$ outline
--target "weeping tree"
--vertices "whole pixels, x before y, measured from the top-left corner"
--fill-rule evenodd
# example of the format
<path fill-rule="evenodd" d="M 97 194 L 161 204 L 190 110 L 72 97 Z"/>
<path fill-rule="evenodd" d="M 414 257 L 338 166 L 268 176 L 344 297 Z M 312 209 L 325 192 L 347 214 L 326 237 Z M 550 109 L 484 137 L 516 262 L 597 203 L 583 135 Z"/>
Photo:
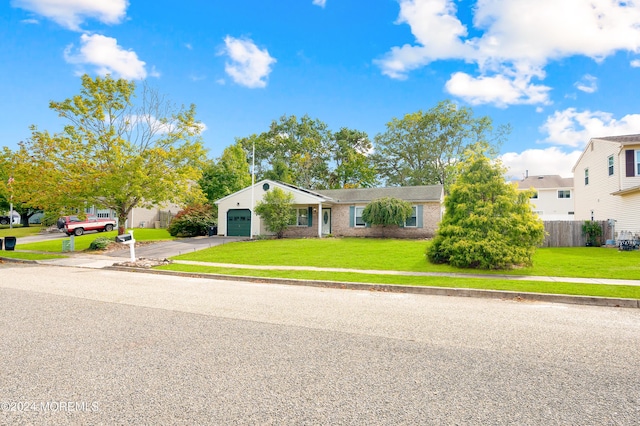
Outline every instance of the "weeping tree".
<path fill-rule="evenodd" d="M 363 211 L 362 216 L 363 221 L 368 224 L 382 226 L 384 228 L 392 226 L 396 227 L 401 226 L 412 216 L 413 208 L 411 204 L 401 199 L 390 197 L 383 197 L 372 201 L 367 205 Z"/>

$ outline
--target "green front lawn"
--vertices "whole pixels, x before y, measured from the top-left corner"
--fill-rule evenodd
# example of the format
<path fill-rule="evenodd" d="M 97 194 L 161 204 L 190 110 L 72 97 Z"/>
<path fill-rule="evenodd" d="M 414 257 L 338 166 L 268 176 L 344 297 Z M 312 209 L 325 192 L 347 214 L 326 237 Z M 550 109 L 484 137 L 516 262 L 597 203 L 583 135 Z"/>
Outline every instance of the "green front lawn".
<path fill-rule="evenodd" d="M 16 249 L 21 250 L 39 251 L 57 253 L 62 252 L 62 240 L 69 240 L 70 237 L 30 243 L 21 244 L 19 239 L 17 240 Z M 165 229 L 150 229 L 143 228 L 139 229 L 134 229 L 134 238 L 138 241 L 163 241 L 175 239 Z M 92 241 L 100 237 L 104 237 L 114 240 L 117 235 L 117 231 L 108 232 L 90 233 L 80 236 L 74 237 L 74 241 L 75 251 L 80 251 L 88 249 Z"/>
<path fill-rule="evenodd" d="M 326 238 L 324 239 L 299 239 L 265 240 L 231 243 L 173 257 L 175 259 L 222 263 L 258 265 L 305 266 L 357 269 L 364 270 L 393 270 L 417 272 L 432 272 L 523 275 L 595 278 L 640 279 L 640 251 L 622 252 L 616 249 L 587 247 L 563 248 L 541 248 L 536 251 L 533 267 L 511 270 L 489 271 L 454 268 L 447 265 L 435 265 L 428 262 L 424 254 L 429 241 L 345 238 Z"/>
<path fill-rule="evenodd" d="M 42 228 L 38 225 L 28 226 L 30 227 L 24 227 L 21 225 L 14 225 L 10 230 L 9 225 L 0 225 L 0 238 L 3 238 L 7 236 L 13 236 L 17 238 L 28 236 L 37 235 L 39 234 Z"/>

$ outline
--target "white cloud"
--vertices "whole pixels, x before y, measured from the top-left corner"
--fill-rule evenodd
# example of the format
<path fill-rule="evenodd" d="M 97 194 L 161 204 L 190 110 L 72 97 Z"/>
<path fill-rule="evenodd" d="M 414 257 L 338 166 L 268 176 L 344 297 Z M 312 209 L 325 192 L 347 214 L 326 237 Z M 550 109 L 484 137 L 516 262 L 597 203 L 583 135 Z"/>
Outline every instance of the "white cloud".
<path fill-rule="evenodd" d="M 631 66 L 635 68 L 636 68 L 640 67 L 640 59 L 635 59 L 637 60 L 632 60 L 630 63 Z"/>
<path fill-rule="evenodd" d="M 577 89 L 586 93 L 592 93 L 596 92 L 598 88 L 597 83 L 597 78 L 591 75 L 587 74 L 583 76 L 581 80 L 575 83 L 575 86 Z"/>
<path fill-rule="evenodd" d="M 80 31 L 80 25 L 87 19 L 96 19 L 101 22 L 107 24 L 116 24 L 122 21 L 125 17 L 128 4 L 128 0 L 102 0 L 98 1 L 94 0 L 12 0 L 12 6 L 21 8 L 27 10 L 48 18 L 66 28 L 77 31 Z"/>
<path fill-rule="evenodd" d="M 571 171 L 583 150 L 576 150 L 566 153 L 557 147 L 550 147 L 545 149 L 530 149 L 520 153 L 510 152 L 504 154 L 500 157 L 503 163 L 508 169 L 507 176 L 514 179 L 521 179 L 525 177 L 527 173 L 530 175 L 559 175 L 563 177 L 574 177 Z"/>
<path fill-rule="evenodd" d="M 383 74 L 399 79 L 406 78 L 409 71 L 439 60 L 458 60 L 477 64 L 478 76 L 474 78 L 457 75 L 458 83 L 454 87 L 456 96 L 467 97 L 483 103 L 521 103 L 528 98 L 530 102 L 546 103 L 547 97 L 539 95 L 547 89 L 543 86 L 530 86 L 536 96 L 528 97 L 521 84 L 539 76 L 549 61 L 577 55 L 586 56 L 598 61 L 619 51 L 640 52 L 640 3 L 605 0 L 536 0 L 477 0 L 473 13 L 473 28 L 480 34 L 470 38 L 468 29 L 457 17 L 456 0 L 399 0 L 400 10 L 397 23 L 408 24 L 415 39 L 415 44 L 392 47 L 384 57 L 376 61 Z M 506 96 L 477 96 L 490 90 L 480 88 L 485 84 L 492 87 L 498 85 L 508 92 Z M 469 92 L 462 92 L 464 82 Z M 514 96 L 520 90 L 520 96 Z"/>
<path fill-rule="evenodd" d="M 266 49 L 260 50 L 251 39 L 239 39 L 229 36 L 225 37 L 225 48 L 222 54 L 226 54 L 230 60 L 225 63 L 225 70 L 230 77 L 238 84 L 251 88 L 261 88 L 266 87 L 266 80 L 271 71 L 272 64 L 276 62 L 275 58 L 271 57 Z"/>
<path fill-rule="evenodd" d="M 549 87 L 540 85 L 531 84 L 530 78 L 517 76 L 513 80 L 503 75 L 473 77 L 465 73 L 458 72 L 453 74 L 445 86 L 446 90 L 450 93 L 461 98 L 474 105 L 490 103 L 494 104 L 499 107 L 504 107 L 511 104 L 535 104 L 540 103 L 545 104 L 549 103 L 548 97 Z"/>
<path fill-rule="evenodd" d="M 320 7 L 324 8 L 326 4 L 326 0 L 313 0 L 312 3 L 314 5 L 320 6 Z"/>
<path fill-rule="evenodd" d="M 625 116 L 620 119 L 615 119 L 611 113 L 596 111 L 578 111 L 574 108 L 570 108 L 562 111 L 556 111 L 553 115 L 548 117 L 545 123 L 541 126 L 541 130 L 548 135 L 544 142 L 558 145 L 583 148 L 591 138 L 609 136 L 615 136 L 631 134 L 637 134 L 640 127 L 640 114 L 630 114 Z"/>
<path fill-rule="evenodd" d="M 107 74 L 128 79 L 142 79 L 146 78 L 147 74 L 145 67 L 145 62 L 139 60 L 137 54 L 133 51 L 124 49 L 118 45 L 116 39 L 96 34 L 94 35 L 83 34 L 80 39 L 81 46 L 74 53 L 74 45 L 69 45 L 65 50 L 64 55 L 67 62 L 81 66 L 88 66 L 94 69 L 98 73 L 103 75 Z M 154 75 L 158 75 L 156 71 L 153 71 Z"/>

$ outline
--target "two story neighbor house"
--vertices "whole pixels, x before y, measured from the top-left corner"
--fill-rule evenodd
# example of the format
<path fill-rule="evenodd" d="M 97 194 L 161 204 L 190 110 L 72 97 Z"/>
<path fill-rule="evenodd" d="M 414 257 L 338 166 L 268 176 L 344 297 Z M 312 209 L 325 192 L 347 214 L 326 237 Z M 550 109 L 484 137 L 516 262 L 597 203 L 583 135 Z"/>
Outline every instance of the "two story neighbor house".
<path fill-rule="evenodd" d="M 603 220 L 612 219 L 616 220 L 615 231 L 626 231 L 634 233 L 640 233 L 640 134 L 631 135 L 604 137 L 591 139 L 574 167 L 575 220 Z"/>
<path fill-rule="evenodd" d="M 285 237 L 320 237 L 324 235 L 374 237 L 384 236 L 402 238 L 428 238 L 433 236 L 442 217 L 444 190 L 442 185 L 380 188 L 366 188 L 311 191 L 278 181 L 263 180 L 217 201 L 218 209 L 218 234 L 230 236 L 253 236 L 270 234 L 260 217 L 252 213 L 254 206 L 263 199 L 264 194 L 276 187 L 294 196 L 292 221 L 285 233 Z M 385 229 L 376 226 L 371 227 L 362 220 L 362 213 L 367 204 L 373 200 L 381 197 L 394 197 L 410 202 L 413 206 L 413 216 L 407 220 L 404 226 Z"/>
<path fill-rule="evenodd" d="M 540 175 L 536 176 L 528 176 L 517 183 L 520 190 L 531 190 L 535 191 L 534 195 L 530 200 L 533 209 L 539 216 L 543 220 L 547 221 L 570 220 L 574 220 L 574 215 L 573 178 L 563 178 L 558 175 Z"/>

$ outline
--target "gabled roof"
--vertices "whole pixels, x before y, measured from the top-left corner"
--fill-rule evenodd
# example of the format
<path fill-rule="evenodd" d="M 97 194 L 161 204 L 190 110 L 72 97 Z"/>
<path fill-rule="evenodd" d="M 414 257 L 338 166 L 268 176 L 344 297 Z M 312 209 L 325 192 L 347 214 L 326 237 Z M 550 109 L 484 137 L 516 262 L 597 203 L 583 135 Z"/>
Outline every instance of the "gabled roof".
<path fill-rule="evenodd" d="M 320 195 L 331 198 L 334 203 L 367 203 L 375 199 L 386 197 L 390 197 L 402 199 L 406 201 L 422 202 L 435 201 L 441 201 L 443 194 L 443 185 L 430 185 L 428 186 L 413 186 L 397 187 L 375 188 L 333 189 L 335 190 L 316 190 Z"/>
<path fill-rule="evenodd" d="M 527 189 L 531 188 L 540 189 L 571 188 L 574 186 L 573 178 L 564 178 L 559 175 L 540 175 L 538 176 L 530 176 L 522 180 L 517 182 L 519 189 Z"/>
<path fill-rule="evenodd" d="M 595 137 L 590 139 L 583 150 L 580 156 L 572 168 L 572 172 L 575 173 L 575 169 L 582 160 L 586 152 L 589 148 L 591 144 L 597 141 L 602 141 L 615 143 L 619 144 L 620 148 L 633 145 L 640 145 L 640 134 L 633 134 L 631 135 L 610 136 L 600 137 Z"/>
<path fill-rule="evenodd" d="M 295 194 L 299 194 L 305 197 L 309 197 L 318 202 L 325 202 L 332 201 L 327 197 L 318 193 L 298 187 L 294 185 L 267 179 L 254 183 L 253 188 L 262 188 L 264 184 L 268 184 L 271 186 L 278 186 L 284 189 L 289 190 Z M 246 192 L 251 191 L 252 185 L 245 188 L 234 193 L 228 195 L 214 202 L 218 204 L 230 198 Z"/>

